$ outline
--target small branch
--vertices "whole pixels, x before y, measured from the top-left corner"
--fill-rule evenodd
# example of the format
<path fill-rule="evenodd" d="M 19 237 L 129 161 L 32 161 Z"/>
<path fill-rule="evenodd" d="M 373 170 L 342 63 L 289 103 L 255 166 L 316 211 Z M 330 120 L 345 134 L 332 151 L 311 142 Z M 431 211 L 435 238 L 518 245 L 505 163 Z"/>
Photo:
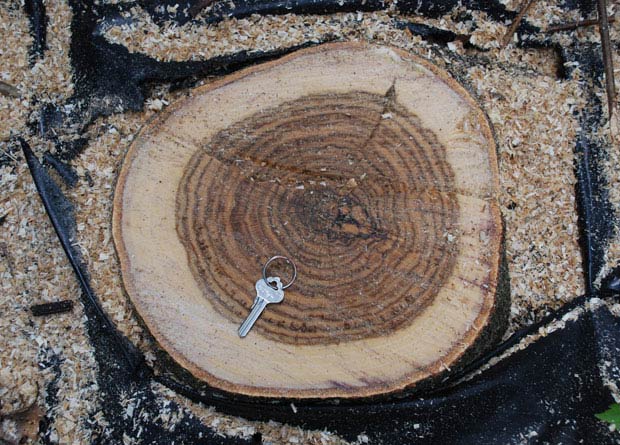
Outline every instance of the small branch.
<path fill-rule="evenodd" d="M 609 25 L 607 13 L 607 0 L 597 0 L 597 4 L 599 24 L 599 30 L 601 38 L 602 52 L 604 65 L 606 89 L 607 95 L 609 119 L 611 119 L 616 96 L 611 45 L 609 33 Z"/>
<path fill-rule="evenodd" d="M 2 81 L 0 81 L 0 94 L 6 96 L 15 98 L 20 97 L 20 94 L 18 89 L 13 86 Z"/>
<path fill-rule="evenodd" d="M 18 163 L 19 161 L 12 155 L 7 151 L 3 149 L 0 149 L 0 154 L 5 156 L 11 159 L 15 162 Z"/>
<path fill-rule="evenodd" d="M 44 316 L 61 313 L 68 312 L 72 310 L 73 306 L 73 301 L 69 300 L 62 300 L 49 303 L 39 304 L 33 305 L 30 307 L 31 311 L 34 316 Z"/>
<path fill-rule="evenodd" d="M 562 24 L 552 25 L 547 28 L 544 32 L 547 33 L 552 33 L 564 31 L 569 31 L 574 30 L 581 27 L 586 27 L 596 25 L 599 23 L 598 19 L 588 19 L 580 21 Z M 608 23 L 614 23 L 616 20 L 615 16 L 608 16 Z"/>
<path fill-rule="evenodd" d="M 510 26 L 502 40 L 500 47 L 501 50 L 506 47 L 512 38 L 523 18 L 534 2 L 536 0 L 524 0 L 521 4 L 520 9 L 517 15 Z"/>

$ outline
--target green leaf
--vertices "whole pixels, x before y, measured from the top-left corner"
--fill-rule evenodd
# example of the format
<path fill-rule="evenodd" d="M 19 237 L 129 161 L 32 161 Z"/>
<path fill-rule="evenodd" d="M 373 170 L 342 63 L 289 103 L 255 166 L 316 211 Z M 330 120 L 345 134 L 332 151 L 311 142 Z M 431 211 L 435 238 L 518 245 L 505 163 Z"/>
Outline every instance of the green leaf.
<path fill-rule="evenodd" d="M 594 415 L 599 419 L 609 423 L 615 424 L 616 428 L 620 428 L 620 405 L 617 403 L 610 405 L 608 410 L 604 412 L 599 414 Z"/>

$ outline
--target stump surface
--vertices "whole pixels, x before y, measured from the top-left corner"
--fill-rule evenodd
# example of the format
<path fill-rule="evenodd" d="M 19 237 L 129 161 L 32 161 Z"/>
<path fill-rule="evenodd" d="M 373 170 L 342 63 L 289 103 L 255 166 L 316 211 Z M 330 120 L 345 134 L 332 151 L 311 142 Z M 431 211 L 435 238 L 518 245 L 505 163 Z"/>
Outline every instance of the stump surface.
<path fill-rule="evenodd" d="M 454 367 L 491 321 L 497 297 L 502 229 L 497 201 L 498 181 L 494 143 L 486 118 L 465 90 L 445 73 L 421 59 L 392 48 L 346 43 L 319 46 L 239 73 L 194 91 L 192 96 L 170 107 L 143 130 L 129 151 L 118 182 L 114 210 L 114 235 L 127 291 L 138 312 L 163 348 L 197 377 L 225 390 L 251 395 L 299 397 L 355 397 L 397 391 Z M 279 253 L 296 262 L 300 274 L 281 304 L 269 305 L 246 339 L 237 337 L 237 328 L 249 312 L 263 262 Z M 275 267 L 269 271 L 286 279 L 290 271 Z"/>

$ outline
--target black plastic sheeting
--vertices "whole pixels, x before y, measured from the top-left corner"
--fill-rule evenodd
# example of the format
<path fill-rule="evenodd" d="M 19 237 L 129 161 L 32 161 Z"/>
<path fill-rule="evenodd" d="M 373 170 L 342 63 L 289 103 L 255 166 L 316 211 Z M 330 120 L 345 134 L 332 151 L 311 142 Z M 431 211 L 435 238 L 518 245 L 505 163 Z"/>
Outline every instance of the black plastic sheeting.
<path fill-rule="evenodd" d="M 207 0 L 139 0 L 135 2 L 148 11 L 155 22 L 160 23 L 172 20 L 180 24 L 192 21 L 202 23 L 216 23 L 228 17 L 243 18 L 253 14 L 274 15 L 294 13 L 299 14 L 327 14 L 341 12 L 382 10 L 389 8 L 389 2 L 382 0 L 274 0 L 270 1 L 260 0 L 243 0 L 236 2 L 214 2 Z M 451 12 L 457 4 L 467 9 L 486 12 L 491 18 L 500 21 L 512 19 L 517 15 L 512 11 L 508 11 L 499 1 L 471 0 L 463 0 L 459 2 L 454 0 L 403 0 L 395 3 L 397 11 L 403 14 L 414 14 L 432 18 L 438 18 Z M 203 18 L 195 18 L 207 5 L 211 6 L 207 14 L 202 14 Z M 534 29 L 530 25 L 524 23 L 520 29 Z M 167 6 L 175 6 L 171 10 Z"/>
<path fill-rule="evenodd" d="M 33 38 L 33 42 L 30 51 L 31 61 L 43 57 L 46 47 L 47 17 L 44 3 L 36 0 L 25 0 L 24 6 L 29 18 L 30 24 L 30 31 Z"/>
<path fill-rule="evenodd" d="M 603 267 L 605 249 L 608 242 L 613 233 L 614 219 L 613 209 L 608 198 L 608 186 L 604 176 L 600 173 L 607 158 L 606 151 L 602 150 L 599 141 L 582 133 L 577 137 L 576 150 L 576 171 L 577 181 L 576 194 L 579 213 L 582 249 L 584 258 L 586 284 L 588 293 L 595 293 L 593 282 Z M 565 51 L 565 61 L 570 62 L 577 62 L 582 69 L 588 69 L 584 76 L 592 79 L 596 83 L 601 81 L 600 77 L 603 69 L 600 46 L 596 45 L 580 45 L 571 51 Z M 587 98 L 590 109 L 588 113 L 581 116 L 581 126 L 592 134 L 600 128 L 603 105 L 599 96 L 590 90 Z M 620 278 L 617 269 L 614 274 Z"/>
<path fill-rule="evenodd" d="M 96 8 L 77 0 L 69 0 L 73 13 L 71 26 L 72 36 L 70 52 L 74 72 L 75 86 L 75 94 L 67 103 L 68 107 L 60 107 L 56 104 L 47 104 L 43 106 L 37 130 L 41 135 L 53 138 L 57 129 L 76 125 L 83 128 L 100 116 L 126 111 L 138 111 L 142 110 L 148 85 L 157 82 L 179 82 L 178 87 L 190 85 L 198 79 L 211 75 L 220 75 L 229 73 L 250 64 L 268 60 L 282 55 L 301 47 L 295 47 L 267 52 L 252 52 L 244 51 L 203 61 L 173 62 L 161 62 L 141 54 L 132 54 L 123 46 L 106 41 L 102 34 L 98 21 L 102 17 L 106 17 L 106 23 L 113 23 L 124 18 L 119 14 L 131 5 L 126 3 L 116 7 L 104 5 Z M 58 151 L 63 159 L 68 160 L 77 155 L 87 142 L 85 139 L 78 139 L 70 144 L 58 142 Z"/>
<path fill-rule="evenodd" d="M 257 420 L 274 420 L 310 428 L 327 429 L 354 441 L 362 432 L 374 443 L 396 444 L 413 443 L 462 444 L 495 443 L 620 443 L 620 437 L 593 416 L 613 403 L 608 389 L 604 386 L 598 364 L 608 362 L 607 370 L 620 369 L 620 322 L 603 306 L 582 316 L 482 372 L 466 382 L 457 383 L 459 379 L 545 325 L 595 297 L 617 299 L 620 291 L 620 269 L 605 278 L 600 291 L 592 284 L 601 269 L 604 250 L 612 234 L 612 209 L 607 198 L 607 186 L 599 173 L 606 158 L 603 144 L 589 136 L 594 131 L 583 131 L 576 142 L 577 198 L 588 295 L 581 297 L 540 322 L 517 333 L 446 382 L 444 389 L 430 393 L 407 395 L 385 401 L 295 401 L 295 412 L 289 400 L 255 400 L 227 393 L 177 377 L 183 372 L 175 369 L 154 371 L 147 366 L 141 353 L 113 326 L 89 284 L 88 272 L 73 245 L 75 234 L 74 208 L 22 138 L 21 146 L 42 200 L 81 285 L 89 337 L 95 350 L 102 409 L 109 428 L 100 427 L 95 443 L 123 444 L 123 436 L 136 437 L 141 432 L 142 443 L 195 443 L 216 444 L 261 443 L 260 434 L 248 440 L 222 437 L 171 402 L 167 407 L 179 413 L 182 422 L 173 432 L 152 421 L 164 403 L 152 388 L 160 383 L 195 401 L 215 406 L 219 411 Z M 134 4 L 99 6 L 70 0 L 73 11 L 71 55 L 76 85 L 70 113 L 52 103 L 46 105 L 35 130 L 53 139 L 55 131 L 77 123 L 84 129 L 96 116 L 142 108 L 149 82 L 178 82 L 178 87 L 186 87 L 204 76 L 230 72 L 249 64 L 276 57 L 295 48 L 264 53 L 244 52 L 199 62 L 160 62 L 140 54 L 130 54 L 124 47 L 106 42 L 101 35 L 102 24 L 125 20 L 120 13 Z M 174 17 L 166 16 L 160 2 L 138 1 L 157 20 L 202 20 L 212 24 L 227 16 L 242 17 L 255 13 L 326 13 L 387 8 L 382 2 L 351 0 L 245 1 L 217 3 L 208 13 L 196 16 L 204 4 L 199 1 L 174 1 L 182 6 Z M 600 87 L 601 65 L 599 46 L 576 45 L 571 48 L 559 48 L 565 61 L 579 61 L 585 84 Z M 435 17 L 453 10 L 456 1 L 399 1 L 399 12 Z M 601 104 L 593 89 L 589 96 L 590 106 L 580 117 L 583 129 L 594 130 L 601 124 Z M 492 19 L 503 21 L 515 17 L 498 2 L 463 1 L 468 8 L 485 10 Z M 545 46 L 550 42 L 535 35 L 537 29 L 524 22 L 516 33 L 522 45 Z M 141 399 L 141 412 L 152 414 L 126 418 L 120 397 Z M 75 180 L 70 167 L 49 154 L 45 163 L 59 172 L 69 185 Z M 61 159 L 67 160 L 78 155 L 87 140 L 81 140 L 69 147 L 57 141 Z M 31 0 L 26 5 L 33 24 L 45 23 L 41 0 Z M 417 30 L 440 45 L 452 36 L 427 26 Z M 585 8 L 584 4 L 566 4 L 567 8 Z M 47 389 L 53 400 L 54 383 Z M 33 32 L 45 35 L 38 24 Z"/>

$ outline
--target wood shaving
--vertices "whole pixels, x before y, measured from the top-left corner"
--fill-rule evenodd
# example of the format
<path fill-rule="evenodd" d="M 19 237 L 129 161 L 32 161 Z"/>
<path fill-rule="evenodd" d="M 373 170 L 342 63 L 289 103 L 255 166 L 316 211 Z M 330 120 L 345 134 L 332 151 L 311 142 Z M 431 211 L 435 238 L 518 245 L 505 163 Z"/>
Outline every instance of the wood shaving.
<path fill-rule="evenodd" d="M 609 199 L 612 205 L 616 223 L 614 231 L 613 237 L 605 253 L 605 266 L 597 278 L 596 284 L 600 285 L 602 279 L 606 277 L 612 270 L 620 265 L 620 152 L 620 97 L 617 96 L 615 106 L 615 115 L 611 122 L 608 121 L 602 128 L 599 137 L 605 144 L 607 148 L 607 157 L 602 174 L 603 174 L 608 184 L 609 195 Z M 616 91 L 620 91 L 620 51 L 613 51 L 614 75 L 616 86 Z M 613 42 L 620 40 L 620 23 L 616 22 L 610 25 L 610 34 Z M 598 96 L 605 94 L 601 91 Z"/>
<path fill-rule="evenodd" d="M 2 62 L 0 69 L 0 79 L 16 88 L 22 96 L 27 90 L 25 80 L 29 72 L 28 50 L 32 39 L 29 32 L 29 22 L 17 4 L 13 8 L 5 7 L 0 7 L 0 39 L 3 43 L 0 47 L 0 58 Z M 24 130 L 29 110 L 29 101 L 21 97 L 12 97 L 0 94 L 0 114 L 3 120 L 0 124 L 0 140 L 8 139 L 12 134 L 17 134 Z"/>
<path fill-rule="evenodd" d="M 107 40 L 161 60 L 200 60 L 241 50 L 268 50 L 332 38 L 389 44 L 410 50 L 462 75 L 492 120 L 498 141 L 502 190 L 500 201 L 506 224 L 506 243 L 512 286 L 511 331 L 537 320 L 583 292 L 584 283 L 578 246 L 574 197 L 573 152 L 578 123 L 572 112 L 585 106 L 577 79 L 558 80 L 557 55 L 551 50 L 518 49 L 511 45 L 499 51 L 499 44 L 510 23 L 494 23 L 482 13 L 471 12 L 471 20 L 455 21 L 450 14 L 435 20 L 410 19 L 471 36 L 470 42 L 489 51 L 478 55 L 458 41 L 442 49 L 398 28 L 394 11 L 307 16 L 290 15 L 227 20 L 214 26 L 194 24 L 157 26 L 139 6 L 128 12 L 133 22 L 109 27 L 104 34 Z M 90 417 L 101 420 L 93 352 L 84 329 L 84 315 L 79 303 L 71 312 L 35 320 L 26 310 L 32 304 L 63 299 L 79 300 L 80 290 L 43 209 L 23 159 L 7 138 L 27 132 L 28 121 L 35 121 L 42 101 L 62 105 L 74 90 L 68 61 L 71 12 L 65 1 L 46 2 L 48 18 L 48 47 L 43 58 L 30 67 L 28 21 L 20 4 L 0 3 L 0 39 L 5 43 L 0 50 L 3 61 L 0 79 L 18 88 L 21 98 L 0 97 L 0 150 L 18 159 L 0 167 L 0 216 L 6 215 L 0 234 L 0 287 L 7 298 L 0 300 L 0 370 L 0 402 L 3 410 L 18 410 L 34 403 L 46 409 L 46 389 L 54 377 L 54 357 L 61 357 L 58 395 L 48 439 L 62 443 L 91 444 L 92 426 L 85 421 Z M 103 306 L 120 330 L 144 351 L 149 361 L 155 361 L 154 345 L 141 327 L 123 290 L 111 234 L 111 209 L 115 180 L 127 147 L 145 121 L 188 91 L 169 92 L 166 84 L 151 90 L 144 112 L 123 114 L 99 119 L 87 129 L 88 147 L 73 163 L 81 180 L 74 189 L 64 189 L 76 206 L 78 243 L 92 277 L 92 285 Z M 154 383 L 154 388 L 161 398 L 161 421 L 173 428 L 178 417 L 165 411 L 171 400 L 225 436 L 248 437 L 259 431 L 266 443 L 344 444 L 341 438 L 325 431 L 308 431 L 272 422 L 249 422 L 192 402 Z M 525 19 L 539 26 L 582 19 L 577 13 L 565 13 L 553 2 L 536 2 Z M 617 150 L 610 153 L 607 175 L 612 187 L 612 201 L 620 213 L 619 158 Z M 598 41 L 595 27 L 555 35 L 555 42 L 567 45 L 573 41 Z M 27 138 L 37 153 L 56 150 L 50 142 L 34 136 Z M 472 55 L 491 61 L 471 68 L 458 63 L 458 57 Z M 620 249 L 620 236 L 608 253 L 608 264 L 616 264 Z M 612 25 L 612 41 L 620 41 L 620 24 Z M 124 400 L 125 410 L 137 409 L 134 400 Z M 515 10 L 520 2 L 512 0 L 507 5 Z"/>
<path fill-rule="evenodd" d="M 583 294 L 584 288 L 581 256 L 577 240 L 577 215 L 575 209 L 573 159 L 574 143 L 579 126 L 573 112 L 584 105 L 577 82 L 557 80 L 546 76 L 528 75 L 514 76 L 511 72 L 496 68 L 479 66 L 469 69 L 468 76 L 478 96 L 482 98 L 495 130 L 499 145 L 500 173 L 502 190 L 501 203 L 507 233 L 506 246 L 511 284 L 512 314 L 512 327 L 531 323 L 551 309 L 557 309 L 573 297 Z"/>

